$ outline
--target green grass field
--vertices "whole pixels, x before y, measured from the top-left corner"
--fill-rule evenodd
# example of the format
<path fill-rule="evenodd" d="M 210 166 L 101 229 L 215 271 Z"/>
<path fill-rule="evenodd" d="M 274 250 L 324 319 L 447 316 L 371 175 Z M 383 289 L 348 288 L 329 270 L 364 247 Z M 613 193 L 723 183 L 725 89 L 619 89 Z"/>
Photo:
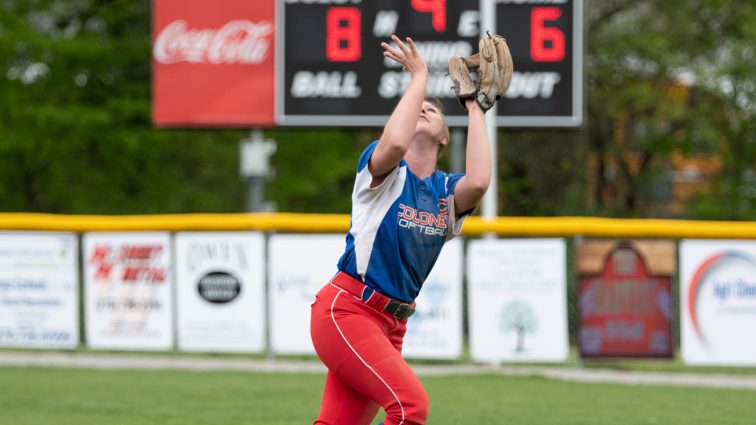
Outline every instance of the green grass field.
<path fill-rule="evenodd" d="M 299 425 L 311 423 L 318 409 L 323 375 L 237 372 L 161 371 L 114 371 L 75 369 L 0 367 L 0 425 L 34 425 L 63 424 L 78 425 L 155 424 L 166 425 L 235 424 L 258 425 Z M 632 424 L 688 425 L 693 424 L 756 424 L 756 391 L 573 383 L 534 377 L 513 377 L 494 375 L 474 376 L 431 376 L 422 378 L 431 399 L 431 414 L 428 423 L 432 425 L 471 424 L 519 424 L 538 425 L 561 424 L 589 425 Z"/>

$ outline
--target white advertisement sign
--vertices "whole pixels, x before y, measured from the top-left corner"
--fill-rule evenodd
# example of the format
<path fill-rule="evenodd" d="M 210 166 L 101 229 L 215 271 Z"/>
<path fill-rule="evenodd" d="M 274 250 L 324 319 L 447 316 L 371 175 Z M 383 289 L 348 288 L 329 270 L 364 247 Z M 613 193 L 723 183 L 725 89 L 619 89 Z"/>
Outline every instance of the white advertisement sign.
<path fill-rule="evenodd" d="M 680 283 L 681 339 L 682 357 L 685 363 L 700 365 L 756 365 L 756 241 L 746 241 L 684 240 L 680 244 Z"/>
<path fill-rule="evenodd" d="M 462 299 L 463 247 L 462 240 L 457 238 L 446 243 L 432 271 L 426 280 L 416 300 L 416 311 L 408 320 L 407 333 L 404 339 L 403 353 L 406 358 L 455 359 L 462 356 L 463 324 Z"/>
<path fill-rule="evenodd" d="M 9 347 L 54 348 L 75 348 L 79 343 L 78 280 L 78 246 L 75 234 L 63 233 L 10 232 L 0 234 L 0 346 Z"/>
<path fill-rule="evenodd" d="M 565 241 L 561 239 L 513 239 L 507 240 L 477 240 L 469 243 L 467 257 L 469 330 L 471 356 L 472 360 L 482 362 L 546 362 L 565 361 L 568 356 L 568 342 Z"/>
<path fill-rule="evenodd" d="M 86 338 L 87 345 L 91 348 L 106 349 L 164 350 L 173 348 L 173 319 L 170 234 L 166 232 L 135 233 L 88 233 L 83 236 L 83 247 L 85 287 L 84 291 Z"/>
<path fill-rule="evenodd" d="M 178 349 L 189 351 L 226 352 L 262 352 L 265 346 L 265 309 L 264 286 L 265 268 L 264 255 L 265 243 L 263 234 L 255 232 L 234 233 L 184 232 L 175 235 L 176 265 Z"/>
<path fill-rule="evenodd" d="M 270 339 L 272 352 L 279 354 L 314 354 L 309 327 L 311 306 L 317 293 L 337 272 L 337 263 L 345 249 L 345 235 L 282 235 L 278 234 L 269 237 L 269 277 Z"/>

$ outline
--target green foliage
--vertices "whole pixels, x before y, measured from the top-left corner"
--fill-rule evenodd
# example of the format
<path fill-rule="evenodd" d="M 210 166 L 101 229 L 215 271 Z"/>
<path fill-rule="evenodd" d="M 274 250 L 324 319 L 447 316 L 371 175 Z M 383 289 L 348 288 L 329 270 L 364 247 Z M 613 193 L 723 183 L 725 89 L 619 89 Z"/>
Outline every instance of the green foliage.
<path fill-rule="evenodd" d="M 499 163 L 499 186 L 500 190 L 499 205 L 500 215 L 521 216 L 538 216 L 579 215 L 587 213 L 583 192 L 585 184 L 585 145 L 581 140 L 579 131 L 516 131 L 499 131 L 498 157 Z"/>
<path fill-rule="evenodd" d="M 502 215 L 539 215 L 678 216 L 713 219 L 756 219 L 756 106 L 756 52 L 756 3 L 718 0 L 617 1 L 585 1 L 586 26 L 585 51 L 586 120 L 578 130 L 526 129 L 501 129 L 499 140 L 499 210 Z M 150 116 L 150 0 L 1 0 L 0 9 L 0 211 L 30 211 L 64 213 L 131 213 L 230 212 L 244 210 L 244 183 L 238 173 L 239 141 L 248 135 L 240 129 L 154 129 Z M 348 213 L 355 163 L 360 151 L 375 135 L 376 129 L 275 129 L 265 134 L 278 140 L 278 152 L 272 159 L 278 174 L 267 184 L 267 196 L 282 211 Z M 699 192 L 682 210 L 673 211 L 666 207 L 675 173 L 672 154 L 722 158 L 708 191 Z"/>
<path fill-rule="evenodd" d="M 678 0 L 665 2 L 641 1 L 587 2 L 589 29 L 587 45 L 588 122 L 587 135 L 591 151 L 599 161 L 592 177 L 599 187 L 608 187 L 620 194 L 613 200 L 597 189 L 590 197 L 592 204 L 612 214 L 623 215 L 666 214 L 652 209 L 659 201 L 651 188 L 675 177 L 669 163 L 672 151 L 722 157 L 724 169 L 716 176 L 712 192 L 699 194 L 688 213 L 693 217 L 746 219 L 753 218 L 752 178 L 756 139 L 753 124 L 756 96 L 753 75 L 756 64 L 752 49 L 756 42 L 752 23 L 756 18 L 756 8 L 753 4 L 715 0 L 696 1 Z M 706 205 L 720 205 L 719 211 L 713 214 L 704 213 Z"/>
<path fill-rule="evenodd" d="M 243 208 L 243 183 L 238 174 L 238 141 L 244 136 L 242 131 L 154 129 L 150 120 L 150 1 L 45 1 L 1 3 L 0 64 L 4 71 L 0 111 L 0 210 L 72 213 L 159 213 L 194 211 L 233 212 Z"/>
<path fill-rule="evenodd" d="M 349 213 L 351 209 L 351 196 L 358 158 L 363 149 L 378 135 L 369 131 L 353 130 L 329 130 L 313 131 L 309 129 L 284 129 L 269 132 L 278 142 L 277 152 L 272 161 L 276 171 L 276 178 L 271 180 L 267 189 L 276 202 L 279 210 L 293 212 Z"/>

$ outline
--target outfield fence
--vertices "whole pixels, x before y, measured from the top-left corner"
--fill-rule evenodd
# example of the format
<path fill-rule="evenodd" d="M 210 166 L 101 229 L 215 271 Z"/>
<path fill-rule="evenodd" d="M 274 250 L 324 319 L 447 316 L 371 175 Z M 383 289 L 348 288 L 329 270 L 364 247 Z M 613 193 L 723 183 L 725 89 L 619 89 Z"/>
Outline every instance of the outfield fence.
<path fill-rule="evenodd" d="M 748 222 L 574 217 L 468 217 L 463 228 L 463 237 L 448 245 L 418 299 L 418 313 L 410 322 L 406 352 L 416 358 L 461 359 L 464 346 L 469 346 L 472 361 L 563 361 L 569 344 L 577 344 L 585 356 L 668 357 L 681 350 L 690 364 L 756 365 L 756 343 L 743 334 L 756 325 L 756 223 Z M 314 294 L 335 269 L 349 226 L 349 215 L 278 213 L 129 215 L 122 216 L 2 213 L 0 221 L 0 279 L 0 346 L 150 350 L 260 352 L 272 355 L 311 354 L 307 332 L 309 306 Z M 722 348 L 712 356 L 712 346 Z"/>

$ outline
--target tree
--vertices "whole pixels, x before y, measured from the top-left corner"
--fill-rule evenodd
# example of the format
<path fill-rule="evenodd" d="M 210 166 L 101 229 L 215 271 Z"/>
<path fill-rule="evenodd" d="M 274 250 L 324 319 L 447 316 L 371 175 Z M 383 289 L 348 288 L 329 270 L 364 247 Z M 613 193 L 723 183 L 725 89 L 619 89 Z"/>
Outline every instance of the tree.
<path fill-rule="evenodd" d="M 243 204 L 243 186 L 238 174 L 238 142 L 244 134 L 239 130 L 219 131 L 206 130 L 154 129 L 150 119 L 150 2 L 146 0 L 130 1 L 40 1 L 30 2 L 0 2 L 0 63 L 2 67 L 0 109 L 0 208 L 6 211 L 29 211 L 71 213 L 143 213 L 205 211 L 239 211 Z"/>
<path fill-rule="evenodd" d="M 527 303 L 521 300 L 514 300 L 509 302 L 502 308 L 499 321 L 499 329 L 506 333 L 514 331 L 516 335 L 516 352 L 523 352 L 525 348 L 524 345 L 525 335 L 534 332 L 538 329 L 538 325 L 537 318 L 531 306 Z"/>
<path fill-rule="evenodd" d="M 746 218 L 751 210 L 753 180 L 749 180 L 755 162 L 753 118 L 755 88 L 752 80 L 754 35 L 752 23 L 756 17 L 756 6 L 717 0 L 682 0 L 662 2 L 620 0 L 616 1 L 589 2 L 586 6 L 589 29 L 586 62 L 588 93 L 588 115 L 587 138 L 595 165 L 593 169 L 594 190 L 589 198 L 598 209 L 610 214 L 648 215 L 650 206 L 659 201 L 652 190 L 670 171 L 670 154 L 675 151 L 690 155 L 722 155 L 724 162 L 722 173 L 716 178 L 714 191 L 701 197 L 729 207 L 717 213 L 719 217 Z"/>

